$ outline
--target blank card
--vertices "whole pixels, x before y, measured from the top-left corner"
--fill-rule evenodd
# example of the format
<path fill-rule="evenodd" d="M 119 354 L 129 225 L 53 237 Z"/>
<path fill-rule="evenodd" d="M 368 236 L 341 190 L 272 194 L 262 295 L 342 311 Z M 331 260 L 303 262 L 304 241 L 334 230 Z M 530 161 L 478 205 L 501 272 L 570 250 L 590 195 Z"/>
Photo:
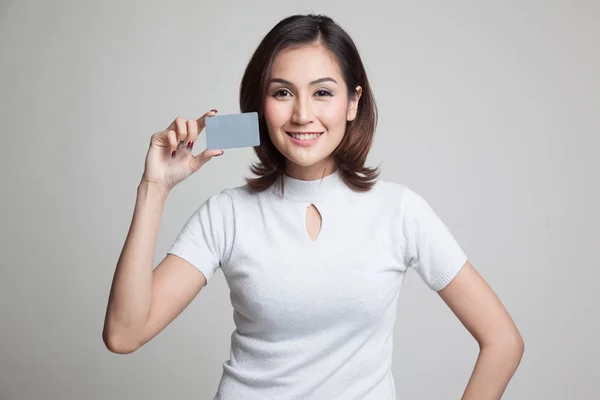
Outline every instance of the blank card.
<path fill-rule="evenodd" d="M 211 150 L 220 149 L 248 147 L 258 146 L 260 142 L 258 116 L 256 112 L 225 115 L 218 115 L 211 117 L 206 117 L 206 137 L 207 149 Z"/>

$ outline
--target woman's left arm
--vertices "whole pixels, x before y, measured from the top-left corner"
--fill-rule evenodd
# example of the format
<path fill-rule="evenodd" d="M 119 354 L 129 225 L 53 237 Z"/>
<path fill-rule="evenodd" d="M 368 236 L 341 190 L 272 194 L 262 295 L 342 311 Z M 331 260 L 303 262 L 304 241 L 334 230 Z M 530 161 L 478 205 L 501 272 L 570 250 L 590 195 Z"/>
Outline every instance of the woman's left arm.
<path fill-rule="evenodd" d="M 500 399 L 519 364 L 524 351 L 524 342 L 512 319 L 499 299 L 491 288 L 471 264 L 468 260 L 452 281 L 438 293 L 441 297 L 479 344 L 480 350 L 473 372 L 461 400 L 493 400 Z"/>

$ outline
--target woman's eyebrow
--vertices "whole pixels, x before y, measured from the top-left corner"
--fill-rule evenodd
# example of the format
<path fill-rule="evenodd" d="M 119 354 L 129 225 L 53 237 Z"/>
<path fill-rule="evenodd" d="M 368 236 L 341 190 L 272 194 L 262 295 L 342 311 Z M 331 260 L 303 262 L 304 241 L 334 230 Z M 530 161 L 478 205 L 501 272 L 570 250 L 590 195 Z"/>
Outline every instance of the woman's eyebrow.
<path fill-rule="evenodd" d="M 334 79 L 330 77 L 324 77 L 310 82 L 310 85 L 314 85 L 325 82 L 332 82 L 337 84 L 338 82 Z M 291 82 L 280 78 L 272 78 L 269 82 L 269 84 L 274 83 L 278 83 L 290 86 L 294 86 Z"/>

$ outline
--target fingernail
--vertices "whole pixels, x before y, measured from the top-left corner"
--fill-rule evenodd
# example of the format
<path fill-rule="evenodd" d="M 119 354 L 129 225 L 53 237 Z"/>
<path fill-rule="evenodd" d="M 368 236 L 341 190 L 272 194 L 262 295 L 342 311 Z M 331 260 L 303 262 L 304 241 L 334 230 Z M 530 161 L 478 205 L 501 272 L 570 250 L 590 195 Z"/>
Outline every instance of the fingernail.
<path fill-rule="evenodd" d="M 222 150 L 220 153 L 215 155 L 216 156 L 220 156 L 224 154 L 224 153 Z"/>
<path fill-rule="evenodd" d="M 175 159 L 176 152 L 177 151 L 173 151 L 171 155 L 172 160 L 174 157 Z"/>
<path fill-rule="evenodd" d="M 179 144 L 177 149 L 181 149 L 182 148 L 185 141 L 183 140 L 182 139 L 179 143 Z"/>
<path fill-rule="evenodd" d="M 219 111 L 216 109 L 212 109 L 211 112 L 213 112 L 217 113 Z"/>
<path fill-rule="evenodd" d="M 189 149 L 192 147 L 192 142 L 190 141 L 188 142 L 186 147 Z"/>

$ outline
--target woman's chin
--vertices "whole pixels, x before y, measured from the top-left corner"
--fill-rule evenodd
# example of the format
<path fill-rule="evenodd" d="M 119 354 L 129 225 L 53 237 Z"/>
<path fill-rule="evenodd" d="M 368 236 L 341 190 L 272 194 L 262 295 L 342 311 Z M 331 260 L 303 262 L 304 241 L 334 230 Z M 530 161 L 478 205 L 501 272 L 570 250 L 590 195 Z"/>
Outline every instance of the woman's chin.
<path fill-rule="evenodd" d="M 286 157 L 288 161 L 288 166 L 290 163 L 293 168 L 303 168 L 301 169 L 315 168 L 328 165 L 329 163 L 333 163 L 333 159 L 329 157 L 330 158 L 316 157 Z"/>

